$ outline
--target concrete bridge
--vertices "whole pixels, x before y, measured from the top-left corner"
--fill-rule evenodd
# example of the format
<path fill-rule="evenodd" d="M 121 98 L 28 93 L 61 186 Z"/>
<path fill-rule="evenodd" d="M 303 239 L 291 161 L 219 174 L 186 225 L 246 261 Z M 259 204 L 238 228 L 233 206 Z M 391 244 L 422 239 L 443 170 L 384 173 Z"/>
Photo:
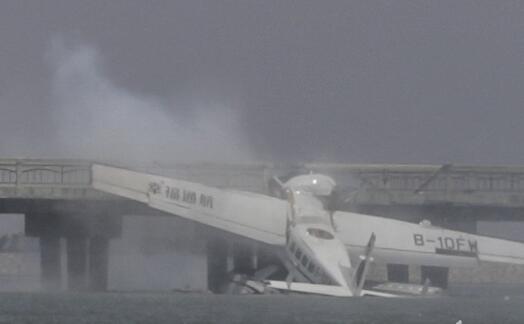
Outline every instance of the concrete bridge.
<path fill-rule="evenodd" d="M 126 166 L 133 169 L 200 182 L 213 186 L 258 192 L 267 192 L 267 185 L 270 178 L 275 175 L 284 175 L 291 172 L 301 171 L 305 172 L 312 171 L 325 173 L 334 177 L 341 188 L 345 190 L 351 203 L 357 205 L 391 205 L 420 206 L 437 205 L 475 207 L 524 208 L 524 167 L 516 166 L 503 167 L 439 165 L 366 165 L 344 164 L 302 164 L 288 165 L 264 163 L 254 164 L 220 164 L 199 163 L 186 164 L 139 166 Z M 115 198 L 94 190 L 91 186 L 91 165 L 94 161 L 78 160 L 16 160 L 0 159 L 0 199 L 106 200 Z"/>
<path fill-rule="evenodd" d="M 407 165 L 359 165 L 325 164 L 282 165 L 270 164 L 228 165 L 206 164 L 179 164 L 168 166 L 127 166 L 133 169 L 204 183 L 209 185 L 268 193 L 268 183 L 273 175 L 283 176 L 292 172 L 312 170 L 332 175 L 340 185 L 339 196 L 335 203 L 340 208 L 414 221 L 429 219 L 434 223 L 471 232 L 477 232 L 476 224 L 477 220 L 520 220 L 524 215 L 524 167 L 507 167 Z M 159 213 L 140 204 L 96 191 L 91 186 L 91 161 L 77 160 L 0 160 L 0 213 L 16 213 L 25 215 L 25 234 L 40 238 L 42 279 L 46 289 L 58 289 L 62 276 L 67 275 L 69 290 L 105 290 L 107 285 L 108 248 L 109 240 L 120 235 L 122 216 L 130 214 L 150 215 Z M 405 278 L 407 269 L 393 267 L 390 274 L 393 279 Z M 61 250 L 65 250 L 67 257 L 67 274 L 61 274 Z"/>
<path fill-rule="evenodd" d="M 118 199 L 94 190 L 90 184 L 91 163 L 87 161 L 59 160 L 0 160 L 0 213 L 25 214 L 25 234 L 40 238 L 42 283 L 46 289 L 57 290 L 61 283 L 62 250 L 66 249 L 68 287 L 72 290 L 105 290 L 107 283 L 108 243 L 110 239 L 119 235 L 121 228 L 121 215 L 128 213 L 135 209 L 140 210 L 141 206 L 130 201 L 123 204 Z M 63 247 L 60 238 L 64 238 L 67 243 Z"/>

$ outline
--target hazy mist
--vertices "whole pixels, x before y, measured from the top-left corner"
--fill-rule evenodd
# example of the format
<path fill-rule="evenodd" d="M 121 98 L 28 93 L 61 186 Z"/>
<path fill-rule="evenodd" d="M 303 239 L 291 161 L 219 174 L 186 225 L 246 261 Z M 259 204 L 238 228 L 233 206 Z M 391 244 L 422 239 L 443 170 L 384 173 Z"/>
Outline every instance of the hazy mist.
<path fill-rule="evenodd" d="M 358 1 L 278 0 L 248 1 L 96 0 L 84 1 L 58 0 L 36 1 L 5 0 L 0 3 L 0 158 L 82 158 L 135 165 L 195 161 L 228 162 L 300 162 L 524 164 L 524 152 L 519 145 L 524 136 L 524 1 L 451 0 L 433 1 Z M 190 281 L 198 283 L 193 288 L 202 289 L 205 276 L 204 241 L 194 226 L 169 218 L 155 220 L 136 217 L 126 217 L 121 239 L 111 241 L 111 289 L 171 289 Z M 21 223 L 19 214 L 17 220 L 7 218 L 0 223 L 3 228 Z M 518 233 L 501 226 L 495 229 L 500 236 Z M 492 224 L 483 224 L 478 230 L 487 232 Z"/>
<path fill-rule="evenodd" d="M 249 161 L 249 147 L 244 141 L 245 137 L 240 130 L 234 108 L 224 106 L 219 102 L 206 101 L 180 104 L 174 100 L 168 102 L 157 97 L 134 94 L 118 86 L 108 79 L 103 70 L 103 60 L 95 48 L 75 42 L 68 46 L 61 38 L 54 38 L 47 56 L 53 69 L 53 108 L 51 112 L 56 133 L 50 150 L 57 150 L 56 154 L 63 157 L 90 158 L 101 160 L 124 161 L 128 163 L 146 162 L 199 161 Z"/>
<path fill-rule="evenodd" d="M 0 3 L 0 127 L 2 156 L 48 156 L 145 159 L 159 161 L 174 159 L 297 161 L 307 160 L 366 162 L 523 164 L 524 154 L 516 143 L 523 137 L 522 88 L 524 77 L 524 8 L 520 1 L 394 1 L 159 1 L 23 1 L 8 1 Z"/>

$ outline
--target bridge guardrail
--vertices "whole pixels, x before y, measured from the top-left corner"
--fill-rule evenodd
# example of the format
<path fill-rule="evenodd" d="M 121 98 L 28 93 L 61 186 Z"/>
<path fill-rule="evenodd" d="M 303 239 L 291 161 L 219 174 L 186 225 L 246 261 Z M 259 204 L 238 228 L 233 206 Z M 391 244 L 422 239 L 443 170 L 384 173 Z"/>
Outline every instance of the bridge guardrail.
<path fill-rule="evenodd" d="M 392 203 L 424 204 L 434 201 L 485 203 L 516 205 L 524 206 L 524 167 L 486 167 L 480 166 L 396 165 L 309 164 L 301 167 L 330 175 L 338 181 L 341 187 L 355 188 L 360 194 L 356 203 L 385 204 Z M 0 159 L 0 197 L 36 197 L 53 198 L 68 197 L 75 199 L 86 197 L 100 198 L 103 194 L 94 190 L 91 185 L 91 166 L 93 162 L 88 160 L 54 160 Z M 267 192 L 267 181 L 274 174 L 284 174 L 294 169 L 293 166 L 262 164 L 229 165 L 223 164 L 183 164 L 164 167 L 140 167 L 135 169 L 146 172 L 175 177 L 185 180 L 205 183 L 213 186 L 258 192 Z"/>
<path fill-rule="evenodd" d="M 90 163 L 85 161 L 56 161 L 34 160 L 14 160 L 12 161 L 0 161 L 0 186 L 6 187 L 7 186 L 51 186 L 84 187 L 89 187 L 91 179 Z"/>
<path fill-rule="evenodd" d="M 494 192 L 505 193 L 524 192 L 524 174 L 498 173 L 472 173 L 450 172 L 449 174 L 441 175 L 435 178 L 424 187 L 423 191 L 428 192 Z M 417 191 L 426 181 L 428 174 L 420 173 L 385 173 L 364 173 L 357 175 L 361 180 L 361 186 L 373 189 L 380 189 L 398 191 Z"/>

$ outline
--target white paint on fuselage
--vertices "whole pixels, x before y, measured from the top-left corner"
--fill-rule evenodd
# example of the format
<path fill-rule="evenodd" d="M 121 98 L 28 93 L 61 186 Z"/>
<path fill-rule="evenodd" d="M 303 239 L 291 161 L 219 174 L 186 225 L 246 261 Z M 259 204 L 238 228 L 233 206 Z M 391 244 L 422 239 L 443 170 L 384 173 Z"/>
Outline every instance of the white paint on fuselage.
<path fill-rule="evenodd" d="M 349 294 L 353 294 L 354 288 L 353 272 L 351 268 L 351 263 L 346 248 L 335 232 L 331 223 L 330 214 L 325 208 L 321 200 L 310 192 L 295 190 L 287 193 L 291 195 L 290 199 L 292 211 L 291 211 L 288 241 L 286 249 L 289 258 L 298 270 L 313 283 L 337 285 L 347 288 Z"/>

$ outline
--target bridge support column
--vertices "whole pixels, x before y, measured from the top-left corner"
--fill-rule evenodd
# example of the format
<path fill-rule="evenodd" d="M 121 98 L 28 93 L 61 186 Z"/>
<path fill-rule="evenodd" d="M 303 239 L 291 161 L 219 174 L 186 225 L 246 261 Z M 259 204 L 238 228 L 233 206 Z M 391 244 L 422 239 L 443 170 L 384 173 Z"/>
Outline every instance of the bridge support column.
<path fill-rule="evenodd" d="M 410 282 L 409 281 L 409 267 L 408 265 L 398 264 L 388 264 L 387 267 L 387 273 L 388 281 L 406 283 Z"/>
<path fill-rule="evenodd" d="M 36 210 L 25 213 L 25 235 L 39 238 L 40 252 L 41 278 L 41 285 L 44 290 L 49 291 L 58 291 L 62 289 L 62 250 L 60 242 L 61 222 L 60 217 L 55 214 L 50 212 L 48 204 L 42 204 L 41 210 Z"/>
<path fill-rule="evenodd" d="M 92 291 L 103 291 L 107 290 L 108 274 L 108 260 L 109 240 L 104 237 L 92 237 L 89 242 L 89 289 Z"/>
<path fill-rule="evenodd" d="M 49 291 L 57 291 L 61 290 L 61 259 L 60 238 L 57 236 L 46 235 L 40 237 L 41 265 L 41 283 L 44 290 Z"/>
<path fill-rule="evenodd" d="M 233 264 L 234 264 L 233 268 L 235 273 L 247 274 L 248 275 L 253 275 L 256 269 L 256 265 L 257 261 L 256 254 L 255 250 L 253 246 L 249 244 L 241 244 L 237 243 L 233 245 Z"/>
<path fill-rule="evenodd" d="M 214 292 L 219 292 L 227 280 L 228 270 L 228 257 L 229 245 L 227 241 L 223 239 L 216 238 L 208 240 L 207 245 L 207 271 L 208 289 Z"/>
<path fill-rule="evenodd" d="M 427 266 L 421 266 L 421 280 L 423 284 L 429 278 L 431 286 L 437 286 L 443 288 L 447 288 L 448 286 L 449 268 L 445 267 Z"/>
<path fill-rule="evenodd" d="M 71 291 L 82 291 L 87 290 L 87 241 L 85 237 L 69 237 L 67 240 L 67 257 L 68 279 L 68 289 Z"/>

